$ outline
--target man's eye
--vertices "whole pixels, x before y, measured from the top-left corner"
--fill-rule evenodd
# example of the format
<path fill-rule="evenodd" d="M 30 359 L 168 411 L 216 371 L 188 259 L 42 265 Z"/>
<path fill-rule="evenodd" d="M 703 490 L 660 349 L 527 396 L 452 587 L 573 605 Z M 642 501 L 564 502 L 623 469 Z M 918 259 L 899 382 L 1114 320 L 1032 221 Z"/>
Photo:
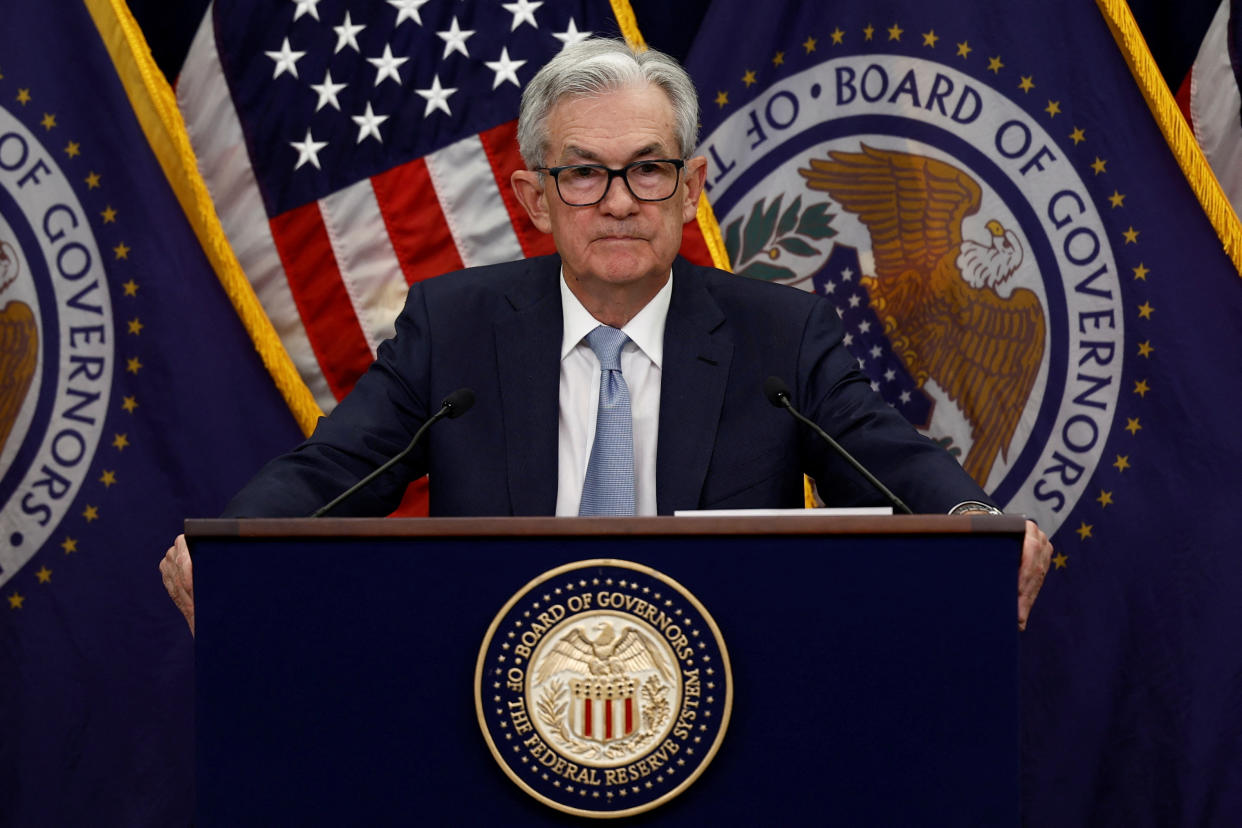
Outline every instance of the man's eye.
<path fill-rule="evenodd" d="M 570 167 L 567 171 L 572 178 L 581 179 L 590 179 L 599 175 L 599 171 L 591 167 L 583 166 Z"/>

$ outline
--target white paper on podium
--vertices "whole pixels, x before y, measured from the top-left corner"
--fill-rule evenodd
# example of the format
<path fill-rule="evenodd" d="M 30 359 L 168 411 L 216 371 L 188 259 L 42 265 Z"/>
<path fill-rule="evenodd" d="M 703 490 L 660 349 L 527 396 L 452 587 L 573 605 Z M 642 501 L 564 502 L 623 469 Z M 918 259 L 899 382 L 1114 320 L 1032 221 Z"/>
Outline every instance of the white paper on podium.
<path fill-rule="evenodd" d="M 674 516 L 704 517 L 761 516 L 876 516 L 894 514 L 891 506 L 881 507 L 805 508 L 775 509 L 692 510 L 675 511 Z"/>

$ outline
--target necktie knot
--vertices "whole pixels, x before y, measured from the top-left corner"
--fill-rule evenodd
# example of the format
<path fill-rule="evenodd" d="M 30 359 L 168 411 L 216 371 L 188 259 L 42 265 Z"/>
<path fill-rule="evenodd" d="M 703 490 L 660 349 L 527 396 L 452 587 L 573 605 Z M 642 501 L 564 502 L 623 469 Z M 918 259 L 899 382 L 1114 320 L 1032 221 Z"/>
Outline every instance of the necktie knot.
<path fill-rule="evenodd" d="M 629 337 L 619 329 L 600 324 L 587 335 L 588 343 L 600 361 L 601 369 L 607 371 L 620 370 L 620 353 Z"/>

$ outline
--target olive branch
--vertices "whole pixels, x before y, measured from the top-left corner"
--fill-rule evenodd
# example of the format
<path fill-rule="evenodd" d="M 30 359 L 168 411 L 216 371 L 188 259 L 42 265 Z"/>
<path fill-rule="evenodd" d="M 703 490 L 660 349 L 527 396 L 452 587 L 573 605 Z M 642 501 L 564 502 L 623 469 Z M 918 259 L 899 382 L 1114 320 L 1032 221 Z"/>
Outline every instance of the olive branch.
<path fill-rule="evenodd" d="M 785 253 L 801 257 L 819 256 L 821 251 L 810 242 L 832 238 L 838 231 L 830 226 L 834 214 L 828 214 L 829 202 L 811 204 L 803 210 L 801 194 L 787 208 L 782 209 L 783 195 L 779 195 L 766 207 L 764 198 L 753 204 L 749 217 L 735 219 L 726 227 L 725 244 L 734 272 L 743 276 L 764 280 L 786 280 L 797 276 L 793 269 L 776 263 Z"/>

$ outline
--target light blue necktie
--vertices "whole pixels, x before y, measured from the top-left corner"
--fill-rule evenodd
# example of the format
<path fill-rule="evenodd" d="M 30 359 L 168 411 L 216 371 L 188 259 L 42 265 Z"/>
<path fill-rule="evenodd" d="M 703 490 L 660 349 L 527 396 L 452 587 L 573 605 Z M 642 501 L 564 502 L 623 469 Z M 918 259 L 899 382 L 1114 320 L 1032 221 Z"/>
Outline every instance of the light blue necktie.
<path fill-rule="evenodd" d="M 635 497 L 633 427 L 629 392 L 620 367 L 620 352 L 629 338 L 619 329 L 601 325 L 588 334 L 587 340 L 601 363 L 599 400 L 595 436 L 588 464 L 579 510 L 579 515 L 635 515 Z"/>

